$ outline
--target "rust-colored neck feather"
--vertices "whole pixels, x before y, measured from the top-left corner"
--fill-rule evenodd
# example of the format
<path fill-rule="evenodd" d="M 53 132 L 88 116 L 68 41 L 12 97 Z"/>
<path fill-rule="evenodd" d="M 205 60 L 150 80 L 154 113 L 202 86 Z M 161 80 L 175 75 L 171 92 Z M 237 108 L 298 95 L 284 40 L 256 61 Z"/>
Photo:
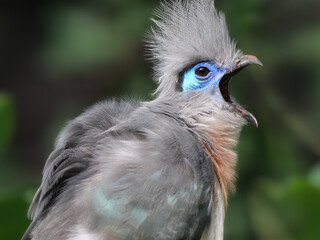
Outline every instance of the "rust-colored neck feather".
<path fill-rule="evenodd" d="M 234 150 L 235 145 L 237 144 L 238 134 L 239 131 L 233 128 L 229 128 L 225 126 L 221 125 L 216 125 L 213 127 L 212 125 L 206 132 L 206 140 L 203 144 L 204 148 L 210 157 L 213 165 L 214 170 L 219 182 L 221 189 L 222 196 L 225 204 L 227 203 L 228 192 L 233 192 L 235 189 L 234 182 L 235 184 L 236 175 L 235 170 L 236 166 L 236 162 L 237 156 Z"/>

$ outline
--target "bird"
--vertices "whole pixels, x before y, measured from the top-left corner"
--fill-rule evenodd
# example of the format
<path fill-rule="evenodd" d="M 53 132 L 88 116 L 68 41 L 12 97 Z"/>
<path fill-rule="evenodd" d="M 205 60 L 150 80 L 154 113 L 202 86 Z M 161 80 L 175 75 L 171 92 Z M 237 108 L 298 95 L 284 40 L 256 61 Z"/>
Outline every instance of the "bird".
<path fill-rule="evenodd" d="M 225 211 L 229 193 L 235 189 L 237 155 L 235 150 L 241 129 L 248 122 L 258 127 L 257 119 L 230 96 L 228 86 L 232 77 L 248 65 L 256 64 L 263 65 L 257 57 L 243 54 L 237 47 L 235 41 L 230 38 L 224 14 L 216 9 L 214 0 L 174 0 L 161 2 L 152 19 L 153 25 L 147 34 L 146 47 L 148 59 L 152 62 L 154 73 L 153 77 L 157 84 L 152 101 L 124 100 L 105 100 L 97 103 L 66 124 L 57 137 L 53 152 L 49 156 L 44 167 L 42 181 L 31 203 L 28 214 L 32 221 L 21 240 L 154 240 L 223 240 Z"/>

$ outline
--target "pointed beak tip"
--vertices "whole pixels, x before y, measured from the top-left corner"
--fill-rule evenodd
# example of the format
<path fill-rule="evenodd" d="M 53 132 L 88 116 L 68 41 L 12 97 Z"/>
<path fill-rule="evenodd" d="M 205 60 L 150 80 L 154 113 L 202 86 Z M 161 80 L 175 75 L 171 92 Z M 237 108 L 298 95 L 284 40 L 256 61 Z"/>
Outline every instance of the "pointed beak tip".
<path fill-rule="evenodd" d="M 247 118 L 248 123 L 252 124 L 254 127 L 258 128 L 259 124 L 258 126 L 258 122 L 252 115 L 252 117 L 249 121 Z"/>
<path fill-rule="evenodd" d="M 258 59 L 257 58 L 257 63 L 256 64 L 261 66 L 262 67 L 263 67 L 263 63 Z"/>
<path fill-rule="evenodd" d="M 262 66 L 263 66 L 263 64 L 256 56 L 250 55 L 244 55 L 244 62 L 248 64 L 256 64 Z"/>
<path fill-rule="evenodd" d="M 258 127 L 258 122 L 256 118 L 255 119 L 254 115 L 249 112 L 246 111 L 246 112 L 241 113 L 244 115 L 242 115 L 245 120 L 250 124 L 251 124 L 256 127 Z"/>
<path fill-rule="evenodd" d="M 258 59 L 257 58 L 257 63 L 256 64 L 261 66 L 262 67 L 263 67 L 263 63 Z"/>

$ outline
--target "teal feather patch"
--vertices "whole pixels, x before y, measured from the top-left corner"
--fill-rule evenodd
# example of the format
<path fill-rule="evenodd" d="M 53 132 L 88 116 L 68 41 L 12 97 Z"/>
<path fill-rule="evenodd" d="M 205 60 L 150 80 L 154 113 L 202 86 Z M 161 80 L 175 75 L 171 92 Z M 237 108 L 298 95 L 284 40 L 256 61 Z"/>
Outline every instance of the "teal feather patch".
<path fill-rule="evenodd" d="M 117 198 L 113 198 L 109 199 L 108 198 L 102 190 L 103 189 L 97 189 L 97 191 L 95 192 L 93 200 L 94 208 L 97 214 L 104 217 L 108 221 L 121 220 L 122 218 L 121 210 L 123 206 L 121 199 Z"/>

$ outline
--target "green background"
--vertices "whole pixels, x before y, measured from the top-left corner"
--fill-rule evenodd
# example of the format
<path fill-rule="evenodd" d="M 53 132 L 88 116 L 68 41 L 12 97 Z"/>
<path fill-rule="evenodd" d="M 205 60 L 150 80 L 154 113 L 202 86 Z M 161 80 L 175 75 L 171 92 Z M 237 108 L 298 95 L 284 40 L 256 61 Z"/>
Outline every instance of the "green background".
<path fill-rule="evenodd" d="M 41 180 L 41 172 L 46 159 L 53 148 L 54 139 L 67 120 L 74 118 L 90 105 L 102 99 L 116 97 L 148 99 L 156 86 L 151 79 L 152 73 L 151 64 L 144 60 L 143 36 L 151 24 L 152 9 L 159 4 L 157 0 L 133 0 L 27 1 L 13 1 L 1 4 L 0 13 L 0 207 L 0 239 L 7 240 L 19 239 L 30 222 L 26 217 L 28 206 Z M 256 116 L 259 122 L 259 129 L 247 125 L 242 132 L 238 149 L 239 154 L 237 192 L 230 197 L 225 224 L 225 239 L 298 240 L 320 240 L 320 43 L 320 2 L 315 0 L 216 0 L 217 7 L 225 12 L 231 36 L 237 40 L 238 46 L 244 53 L 256 55 L 264 63 L 264 67 L 249 67 L 234 78 L 231 84 L 231 93 Z"/>

